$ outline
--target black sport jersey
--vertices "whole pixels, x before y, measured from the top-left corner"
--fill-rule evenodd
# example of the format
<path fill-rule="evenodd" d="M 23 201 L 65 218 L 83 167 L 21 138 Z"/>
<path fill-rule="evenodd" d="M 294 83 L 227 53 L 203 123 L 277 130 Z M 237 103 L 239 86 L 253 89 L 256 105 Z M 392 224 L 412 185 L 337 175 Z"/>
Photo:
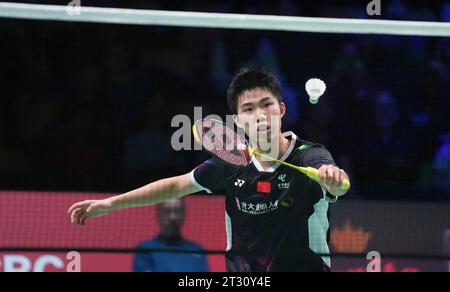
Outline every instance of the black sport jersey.
<path fill-rule="evenodd" d="M 253 156 L 252 163 L 244 167 L 235 167 L 210 158 L 191 172 L 192 183 L 209 193 L 226 193 L 226 216 L 227 248 L 226 259 L 227 271 L 329 271 L 330 263 L 329 257 L 319 255 L 329 254 L 328 241 L 328 202 L 335 201 L 326 195 L 326 191 L 320 185 L 298 171 L 277 163 L 265 172 L 259 162 Z M 298 139 L 291 131 L 282 135 L 291 137 L 289 148 L 281 160 L 300 166 L 311 166 L 317 168 L 325 164 L 335 164 L 333 158 L 326 148 L 320 145 Z"/>

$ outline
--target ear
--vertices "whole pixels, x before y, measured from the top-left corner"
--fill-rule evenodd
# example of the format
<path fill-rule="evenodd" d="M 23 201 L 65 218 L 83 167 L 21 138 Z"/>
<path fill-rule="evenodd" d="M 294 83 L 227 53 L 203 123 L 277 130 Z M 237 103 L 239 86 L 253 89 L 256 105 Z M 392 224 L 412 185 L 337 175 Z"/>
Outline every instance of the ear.
<path fill-rule="evenodd" d="M 240 128 L 242 128 L 242 123 L 241 123 L 238 115 L 234 114 L 233 115 L 233 119 L 236 125 Z"/>
<path fill-rule="evenodd" d="M 286 112 L 286 106 L 284 102 L 280 102 L 280 114 L 281 118 L 283 118 Z"/>

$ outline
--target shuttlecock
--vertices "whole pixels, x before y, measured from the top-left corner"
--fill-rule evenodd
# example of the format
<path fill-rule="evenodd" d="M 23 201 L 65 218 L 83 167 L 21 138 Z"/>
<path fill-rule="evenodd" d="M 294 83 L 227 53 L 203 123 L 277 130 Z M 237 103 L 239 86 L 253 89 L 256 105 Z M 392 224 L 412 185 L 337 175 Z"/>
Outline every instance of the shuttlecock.
<path fill-rule="evenodd" d="M 309 100 L 311 104 L 316 104 L 321 96 L 323 95 L 326 89 L 326 85 L 325 85 L 324 81 L 321 80 L 316 78 L 312 78 L 307 81 L 305 85 L 305 88 L 309 96 Z"/>

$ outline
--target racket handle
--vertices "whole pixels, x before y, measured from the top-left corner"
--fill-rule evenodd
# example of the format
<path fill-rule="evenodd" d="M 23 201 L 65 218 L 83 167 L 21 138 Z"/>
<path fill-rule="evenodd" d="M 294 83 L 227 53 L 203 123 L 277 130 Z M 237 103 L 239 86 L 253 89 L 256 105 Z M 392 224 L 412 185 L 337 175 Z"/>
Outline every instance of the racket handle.
<path fill-rule="evenodd" d="M 247 149 L 250 157 L 254 154 L 255 154 L 261 157 L 267 158 L 267 159 L 295 169 L 303 173 L 313 180 L 317 181 L 318 183 L 320 180 L 319 172 L 316 168 L 310 167 L 301 167 L 282 161 L 275 159 L 263 154 L 248 147 Z M 347 191 L 350 187 L 350 183 L 349 180 L 345 179 L 344 178 L 343 182 L 340 187 L 343 191 Z"/>
<path fill-rule="evenodd" d="M 298 170 L 302 172 L 312 179 L 316 181 L 320 181 L 319 171 L 315 168 L 311 167 L 299 167 L 300 169 Z M 348 179 L 344 179 L 342 184 L 341 184 L 340 188 L 345 191 L 349 189 L 350 187 L 350 183 Z"/>

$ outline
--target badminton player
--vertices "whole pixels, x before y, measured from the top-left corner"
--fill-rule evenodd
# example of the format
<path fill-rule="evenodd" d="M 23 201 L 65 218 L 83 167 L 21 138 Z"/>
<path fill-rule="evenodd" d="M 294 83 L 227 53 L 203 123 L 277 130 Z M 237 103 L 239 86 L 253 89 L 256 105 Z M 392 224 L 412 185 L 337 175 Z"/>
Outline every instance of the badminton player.
<path fill-rule="evenodd" d="M 331 266 L 328 245 L 329 231 L 328 208 L 330 202 L 334 202 L 347 192 L 340 187 L 345 179 L 349 179 L 347 174 L 337 166 L 328 150 L 322 145 L 302 140 L 291 132 L 281 133 L 281 121 L 286 112 L 286 107 L 282 100 L 280 83 L 274 74 L 266 69 L 255 69 L 243 68 L 233 79 L 227 91 L 227 98 L 230 109 L 233 113 L 235 123 L 246 130 L 255 129 L 256 133 L 245 133 L 251 138 L 265 137 L 278 151 L 277 159 L 299 166 L 312 167 L 319 169 L 320 181 L 314 181 L 295 170 L 276 163 L 264 161 L 254 155 L 249 166 L 236 167 L 222 163 L 216 159 L 209 159 L 187 174 L 160 180 L 121 195 L 102 200 L 90 200 L 77 203 L 70 207 L 69 212 L 73 223 L 84 225 L 86 219 L 105 215 L 113 211 L 125 208 L 155 204 L 201 191 L 212 193 L 226 193 L 226 220 L 227 242 L 226 265 L 227 271 L 249 272 L 274 271 L 307 271 L 328 272 Z"/>

